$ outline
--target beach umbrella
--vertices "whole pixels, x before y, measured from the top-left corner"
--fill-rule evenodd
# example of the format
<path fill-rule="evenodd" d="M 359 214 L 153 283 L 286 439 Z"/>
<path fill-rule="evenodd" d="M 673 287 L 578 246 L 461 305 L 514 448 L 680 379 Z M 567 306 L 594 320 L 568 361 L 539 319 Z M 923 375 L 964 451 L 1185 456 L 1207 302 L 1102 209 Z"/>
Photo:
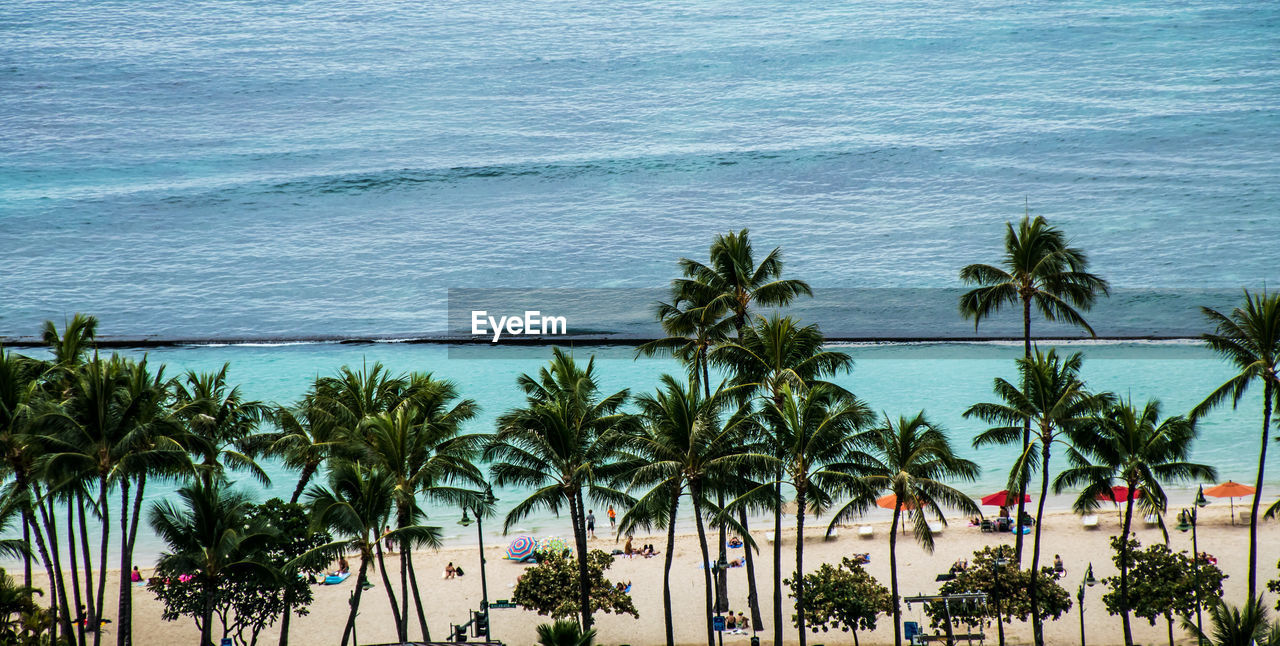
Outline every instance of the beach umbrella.
<path fill-rule="evenodd" d="M 1231 514 L 1232 524 L 1234 524 L 1234 498 L 1252 495 L 1256 492 L 1253 487 L 1234 482 L 1230 480 L 1222 484 L 1204 490 L 1204 494 L 1210 496 L 1217 498 L 1229 497 L 1231 504 Z"/>
<path fill-rule="evenodd" d="M 980 500 L 984 506 L 1016 506 L 1018 502 L 1016 494 L 1011 493 L 1006 490 L 1003 490 L 984 497 Z M 1029 503 L 1032 498 L 1024 493 L 1022 502 Z"/>
<path fill-rule="evenodd" d="M 566 550 L 570 550 L 570 544 L 564 539 L 555 535 L 545 537 L 539 541 L 542 550 L 549 553 L 562 553 Z"/>
<path fill-rule="evenodd" d="M 876 503 L 879 507 L 892 510 L 897 506 L 897 499 L 895 494 L 888 494 L 877 499 Z M 912 503 L 903 503 L 901 508 L 905 510 L 915 510 L 919 507 Z"/>
<path fill-rule="evenodd" d="M 1096 496 L 1096 499 L 1100 501 L 1110 501 L 1118 504 L 1122 502 L 1127 502 L 1131 499 L 1136 500 L 1142 497 L 1143 493 L 1142 489 L 1135 489 L 1131 492 L 1127 486 L 1118 485 L 1112 487 L 1109 492 L 1101 493 Z"/>
<path fill-rule="evenodd" d="M 524 561 L 532 556 L 539 546 L 538 542 L 533 536 L 525 535 L 521 535 L 514 539 L 507 549 L 507 558 L 511 560 L 520 561 Z"/>

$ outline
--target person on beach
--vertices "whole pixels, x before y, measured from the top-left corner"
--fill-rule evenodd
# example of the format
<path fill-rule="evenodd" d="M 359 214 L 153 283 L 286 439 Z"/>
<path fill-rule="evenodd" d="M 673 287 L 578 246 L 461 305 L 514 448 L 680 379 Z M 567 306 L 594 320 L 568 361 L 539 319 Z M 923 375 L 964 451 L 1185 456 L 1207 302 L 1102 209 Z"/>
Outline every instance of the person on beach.
<path fill-rule="evenodd" d="M 132 570 L 131 575 L 131 581 L 135 583 L 141 582 L 143 580 L 140 572 L 138 566 L 135 565 Z"/>
<path fill-rule="evenodd" d="M 750 624 L 748 619 L 743 612 L 739 612 L 738 617 L 738 626 L 741 633 L 745 634 L 750 628 Z"/>
<path fill-rule="evenodd" d="M 595 519 L 593 510 L 589 510 L 587 517 L 586 515 L 587 527 L 587 531 L 590 539 L 596 539 L 595 530 Z"/>
<path fill-rule="evenodd" d="M 632 537 L 628 534 L 623 550 L 624 555 L 629 558 L 633 557 L 635 551 L 632 544 Z"/>
<path fill-rule="evenodd" d="M 730 611 L 727 615 L 726 620 L 725 626 L 728 632 L 733 633 L 737 633 L 737 620 L 735 614 Z"/>
<path fill-rule="evenodd" d="M 384 541 L 384 545 L 386 550 L 390 553 L 394 553 L 393 545 L 393 541 L 387 537 L 391 532 L 391 528 L 387 525 L 386 525 L 382 534 Z"/>
<path fill-rule="evenodd" d="M 616 530 L 616 513 L 611 504 L 607 510 L 607 515 L 609 519 L 611 526 L 611 530 Z"/>
<path fill-rule="evenodd" d="M 337 574 L 345 574 L 349 573 L 350 569 L 347 559 L 344 556 L 339 558 L 338 565 Z"/>
<path fill-rule="evenodd" d="M 442 579 L 453 579 L 456 574 L 456 569 L 451 561 L 447 563 Z"/>
<path fill-rule="evenodd" d="M 1061 557 L 1059 554 L 1055 554 L 1054 559 L 1054 566 L 1055 578 L 1061 578 L 1065 573 L 1065 567 Z"/>

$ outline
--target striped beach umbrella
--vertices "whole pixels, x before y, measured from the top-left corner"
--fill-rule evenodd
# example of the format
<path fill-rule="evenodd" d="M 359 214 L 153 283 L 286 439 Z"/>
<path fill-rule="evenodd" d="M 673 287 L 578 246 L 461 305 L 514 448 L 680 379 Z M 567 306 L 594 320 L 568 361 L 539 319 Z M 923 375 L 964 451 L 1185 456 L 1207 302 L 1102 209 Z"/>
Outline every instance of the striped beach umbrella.
<path fill-rule="evenodd" d="M 526 535 L 521 535 L 514 539 L 507 549 L 507 558 L 511 560 L 523 561 L 531 557 L 538 548 L 540 543 L 532 536 Z"/>

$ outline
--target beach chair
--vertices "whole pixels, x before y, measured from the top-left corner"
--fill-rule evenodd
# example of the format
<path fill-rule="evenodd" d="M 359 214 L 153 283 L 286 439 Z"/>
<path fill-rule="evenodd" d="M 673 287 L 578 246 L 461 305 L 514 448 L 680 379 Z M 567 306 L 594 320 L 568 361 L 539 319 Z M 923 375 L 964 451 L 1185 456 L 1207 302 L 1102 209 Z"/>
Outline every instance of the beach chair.
<path fill-rule="evenodd" d="M 767 542 L 772 543 L 776 541 L 776 535 L 774 531 L 768 531 L 765 537 Z"/>
<path fill-rule="evenodd" d="M 1082 526 L 1087 529 L 1098 529 L 1099 525 L 1098 515 L 1093 514 L 1082 516 Z"/>
<path fill-rule="evenodd" d="M 931 533 L 935 534 L 939 534 L 943 532 L 944 527 L 941 523 L 937 522 L 928 522 L 927 525 Z"/>
<path fill-rule="evenodd" d="M 858 532 L 860 538 L 874 538 L 874 526 L 870 525 L 863 525 L 859 527 Z"/>
<path fill-rule="evenodd" d="M 981 531 L 985 533 L 993 533 L 996 529 L 994 524 L 991 520 L 983 519 L 981 523 Z"/>

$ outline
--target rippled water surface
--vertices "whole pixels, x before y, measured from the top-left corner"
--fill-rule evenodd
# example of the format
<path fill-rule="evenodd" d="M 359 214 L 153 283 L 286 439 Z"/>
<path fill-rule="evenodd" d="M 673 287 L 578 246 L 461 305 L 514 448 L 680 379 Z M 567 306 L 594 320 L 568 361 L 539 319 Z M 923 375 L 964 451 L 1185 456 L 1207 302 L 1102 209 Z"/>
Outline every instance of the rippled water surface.
<path fill-rule="evenodd" d="M 135 2 L 56 3 L 15 0 L 0 6 L 0 335 L 33 334 L 41 320 L 80 310 L 98 314 L 108 335 L 265 335 L 410 333 L 442 327 L 446 287 L 649 287 L 666 283 L 679 256 L 703 254 L 711 234 L 748 225 L 762 245 L 783 245 L 795 274 L 827 287 L 952 287 L 959 265 L 993 257 L 1003 220 L 1020 216 L 1024 203 L 1066 227 L 1114 284 L 1139 287 L 1231 287 L 1280 282 L 1277 268 L 1280 4 L 1265 2 L 879 2 L 829 8 L 826 3 L 490 2 L 477 4 L 388 2 Z"/>

